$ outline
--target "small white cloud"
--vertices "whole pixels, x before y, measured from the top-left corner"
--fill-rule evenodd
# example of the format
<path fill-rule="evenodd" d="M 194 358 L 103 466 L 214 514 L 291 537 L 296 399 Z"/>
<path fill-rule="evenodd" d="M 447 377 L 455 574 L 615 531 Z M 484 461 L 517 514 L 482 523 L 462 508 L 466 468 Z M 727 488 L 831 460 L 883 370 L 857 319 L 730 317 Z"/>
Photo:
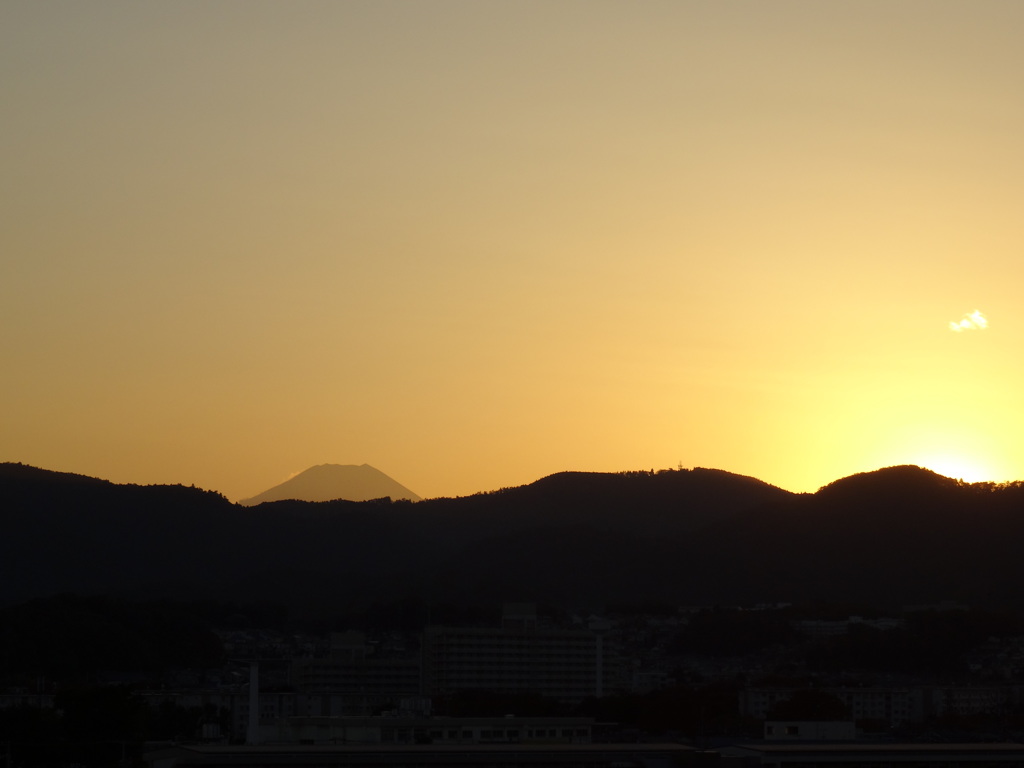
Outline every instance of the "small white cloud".
<path fill-rule="evenodd" d="M 974 312 L 964 315 L 962 319 L 956 322 L 949 322 L 949 329 L 954 332 L 962 332 L 972 330 L 983 330 L 987 328 L 989 323 L 980 310 L 975 310 Z"/>

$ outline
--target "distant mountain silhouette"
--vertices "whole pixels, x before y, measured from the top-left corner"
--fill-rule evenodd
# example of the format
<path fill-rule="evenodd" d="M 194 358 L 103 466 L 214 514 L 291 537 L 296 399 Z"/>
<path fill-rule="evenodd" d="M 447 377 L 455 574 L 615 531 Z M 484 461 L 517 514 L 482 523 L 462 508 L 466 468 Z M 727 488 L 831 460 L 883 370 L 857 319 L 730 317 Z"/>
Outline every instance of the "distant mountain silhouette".
<path fill-rule="evenodd" d="M 849 502 L 867 503 L 897 496 L 909 497 L 918 501 L 952 492 L 963 485 L 960 481 L 940 475 L 930 470 L 911 465 L 903 465 L 880 469 L 873 472 L 860 473 L 837 480 L 821 488 L 817 494 L 820 498 L 837 499 L 844 499 Z"/>
<path fill-rule="evenodd" d="M 418 501 L 420 497 L 385 474 L 367 464 L 352 465 L 323 464 L 311 468 L 253 497 L 238 502 L 245 506 L 252 506 L 265 502 L 291 499 L 306 501 L 329 501 L 340 499 L 351 501 L 365 501 L 383 498 Z"/>
<path fill-rule="evenodd" d="M 708 469 L 613 473 L 560 473 L 520 487 L 450 499 L 306 502 L 285 500 L 244 507 L 211 492 L 179 486 L 132 486 L 12 464 L 0 464 L 0 601 L 13 602 L 70 591 L 131 597 L 195 597 L 281 603 L 298 614 L 358 610 L 376 602 L 408 598 L 469 605 L 524 600 L 581 607 L 656 601 L 697 605 L 822 601 L 895 606 L 952 599 L 982 605 L 1024 605 L 1024 559 L 1018 555 L 1024 536 L 1024 484 L 961 483 L 917 467 L 894 467 L 837 480 L 814 494 L 794 494 L 751 478 Z"/>

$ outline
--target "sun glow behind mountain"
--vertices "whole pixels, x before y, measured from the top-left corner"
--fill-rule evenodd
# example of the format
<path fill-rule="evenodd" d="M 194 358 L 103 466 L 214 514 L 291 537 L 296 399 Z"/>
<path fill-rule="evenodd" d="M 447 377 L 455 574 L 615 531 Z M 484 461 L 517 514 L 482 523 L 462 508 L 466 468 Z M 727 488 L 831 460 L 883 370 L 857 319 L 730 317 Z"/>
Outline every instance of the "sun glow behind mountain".
<path fill-rule="evenodd" d="M 1024 118 L 1018 74 L 1024 70 L 1024 3 L 816 2 L 629 3 L 582 0 L 546 3 L 268 1 L 146 4 L 0 3 L 0 84 L 6 115 L 0 126 L 0 255 L 0 458 L 126 482 L 195 484 L 240 499 L 298 467 L 330 463 L 382 466 L 425 496 L 467 494 L 525 483 L 558 471 L 714 466 L 802 492 L 855 472 L 912 462 L 967 479 L 1015 479 L 1024 473 L 1024 305 L 1018 294 L 1024 278 Z"/>
<path fill-rule="evenodd" d="M 873 455 L 879 467 L 893 465 L 897 460 L 924 467 L 944 476 L 969 482 L 1002 482 L 1021 478 L 1005 460 L 1010 451 L 991 438 L 985 430 L 972 428 L 971 424 L 957 425 L 937 419 L 933 422 L 915 424 L 890 432 L 888 443 L 879 445 Z"/>
<path fill-rule="evenodd" d="M 972 459 L 954 455 L 940 455 L 933 457 L 924 457 L 919 461 L 919 465 L 942 475 L 972 483 L 979 482 L 996 481 L 996 476 L 989 466 Z"/>

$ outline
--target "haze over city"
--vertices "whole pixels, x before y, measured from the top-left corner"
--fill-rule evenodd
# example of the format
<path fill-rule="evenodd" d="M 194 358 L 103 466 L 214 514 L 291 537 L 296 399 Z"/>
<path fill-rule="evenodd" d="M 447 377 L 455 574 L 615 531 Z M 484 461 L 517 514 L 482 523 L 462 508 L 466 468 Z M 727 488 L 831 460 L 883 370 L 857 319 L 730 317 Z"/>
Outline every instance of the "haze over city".
<path fill-rule="evenodd" d="M 844 475 L 913 463 L 968 482 L 1024 477 L 1023 259 L 1024 131 L 1022 4 L 1013 1 L 799 2 L 232 2 L 176 4 L 16 2 L 0 5 L 0 210 L 0 403 L 0 459 L 119 482 L 195 484 L 236 499 L 252 496 L 315 464 L 371 464 L 424 497 L 463 495 L 526 483 L 563 470 L 615 471 L 699 465 L 749 475 L 792 491 L 811 491 Z"/>

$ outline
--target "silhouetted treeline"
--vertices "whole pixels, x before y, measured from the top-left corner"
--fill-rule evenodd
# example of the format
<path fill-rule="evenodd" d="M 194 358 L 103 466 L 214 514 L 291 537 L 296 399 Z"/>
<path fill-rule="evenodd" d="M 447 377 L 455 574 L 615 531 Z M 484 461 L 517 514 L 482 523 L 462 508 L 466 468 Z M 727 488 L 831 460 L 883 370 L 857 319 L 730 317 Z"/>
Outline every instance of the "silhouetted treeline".
<path fill-rule="evenodd" d="M 28 602 L 0 609 L 0 682 L 35 690 L 42 681 L 93 684 L 104 674 L 132 673 L 144 680 L 155 681 L 169 668 L 211 668 L 223 664 L 223 646 L 211 626 L 222 627 L 231 623 L 230 605 L 216 611 L 211 604 L 162 601 L 137 602 L 103 597 L 80 596 L 67 594 Z"/>
<path fill-rule="evenodd" d="M 69 687 L 58 693 L 54 708 L 13 707 L 0 710 L 0 741 L 14 766 L 90 765 L 94 766 L 141 765 L 145 742 L 186 740 L 193 737 L 199 724 L 216 723 L 227 729 L 230 724 L 230 713 L 212 708 L 186 707 L 165 703 L 155 707 L 150 706 L 126 685 Z"/>
<path fill-rule="evenodd" d="M 424 609 L 440 617 L 446 605 L 474 606 L 525 600 L 588 611 L 615 604 L 728 605 L 768 602 L 848 602 L 889 608 L 952 599 L 979 606 L 1024 607 L 1024 562 L 1016 550 L 1024 535 L 1024 485 L 965 484 L 915 467 L 896 467 L 838 480 L 815 494 L 793 494 L 749 478 L 706 469 L 611 474 L 561 473 L 522 487 L 461 498 L 406 502 L 275 502 L 244 509 L 211 492 L 178 486 L 128 486 L 5 463 L 0 468 L 0 604 L 71 591 L 134 598 L 211 599 L 287 606 L 289 613 L 330 623 L 377 610 L 376 622 L 404 628 L 423 620 Z"/>

